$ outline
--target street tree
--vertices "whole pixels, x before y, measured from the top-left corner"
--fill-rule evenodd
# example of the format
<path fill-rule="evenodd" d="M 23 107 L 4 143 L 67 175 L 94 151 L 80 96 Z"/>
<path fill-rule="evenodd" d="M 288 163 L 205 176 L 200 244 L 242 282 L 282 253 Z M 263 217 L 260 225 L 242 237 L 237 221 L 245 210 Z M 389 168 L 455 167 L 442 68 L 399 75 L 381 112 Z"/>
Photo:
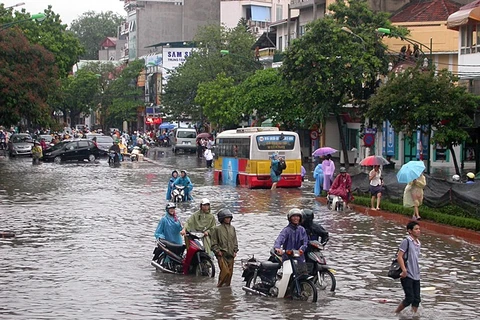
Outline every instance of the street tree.
<path fill-rule="evenodd" d="M 218 74 L 215 80 L 203 82 L 199 84 L 196 97 L 195 98 L 195 103 L 203 109 L 203 115 L 212 123 L 219 127 L 227 128 L 238 123 L 241 118 L 241 112 L 238 110 L 234 110 L 233 98 L 235 90 L 234 79 L 226 76 L 224 72 Z"/>
<path fill-rule="evenodd" d="M 123 121 L 132 122 L 136 121 L 137 117 L 137 108 L 144 105 L 143 100 L 144 92 L 141 87 L 137 87 L 137 80 L 145 65 L 145 61 L 142 59 L 128 62 L 128 65 L 123 65 L 116 68 L 118 75 L 110 81 L 104 93 L 105 98 L 104 99 L 105 106 L 104 113 L 105 120 L 102 124 L 105 128 L 123 123 Z"/>
<path fill-rule="evenodd" d="M 54 64 L 55 59 L 54 55 L 38 44 L 31 44 L 21 31 L 15 28 L 0 31 L 0 85 L 1 89 L 0 100 L 0 120 L 3 125 L 16 125 L 24 118 L 27 122 L 27 126 L 34 125 L 49 126 L 51 118 L 51 110 L 47 102 L 50 97 L 56 95 L 58 72 L 57 68 Z"/>
<path fill-rule="evenodd" d="M 246 31 L 244 27 L 240 25 L 232 29 L 228 29 L 223 26 L 209 25 L 200 29 L 195 38 L 196 48 L 183 64 L 173 70 L 168 70 L 168 81 L 165 87 L 165 93 L 163 97 L 164 113 L 175 119 L 188 118 L 204 122 L 205 118 L 202 108 L 195 101 L 198 88 L 201 83 L 215 80 L 218 74 L 223 72 L 227 78 L 232 78 L 237 85 L 262 66 L 254 59 L 254 53 L 252 49 L 255 40 L 252 34 Z"/>
<path fill-rule="evenodd" d="M 367 0 L 340 0 L 328 7 L 332 14 L 314 21 L 307 26 L 307 31 L 301 38 L 294 40 L 291 46 L 286 50 L 282 70 L 285 78 L 301 99 L 301 106 L 309 115 L 307 124 L 315 124 L 324 123 L 328 117 L 333 116 L 336 120 L 342 149 L 345 156 L 345 164 L 348 168 L 349 163 L 343 123 L 341 114 L 349 112 L 345 105 L 350 104 L 356 107 L 360 107 L 364 104 L 367 97 L 364 93 L 372 91 L 377 75 L 387 72 L 388 60 L 385 54 L 386 47 L 377 40 L 375 30 L 380 27 L 386 27 L 396 31 L 388 19 L 388 13 L 375 13 L 369 9 Z"/>
<path fill-rule="evenodd" d="M 117 31 L 118 27 L 126 19 L 120 15 L 116 14 L 111 11 L 97 13 L 93 11 L 87 11 L 72 22 L 69 29 L 79 40 L 85 49 L 85 53 L 80 56 L 80 59 L 89 60 L 97 60 L 100 43 L 107 37 L 117 37 Z"/>
<path fill-rule="evenodd" d="M 22 11 L 15 11 L 15 15 L 6 15 L 1 17 L 0 21 L 3 23 L 18 21 L 23 21 L 14 26 L 20 29 L 28 40 L 32 43 L 41 45 L 55 56 L 55 64 L 57 65 L 60 77 L 65 77 L 71 72 L 72 68 L 79 58 L 83 53 L 83 48 L 78 40 L 72 32 L 66 30 L 67 25 L 62 23 L 60 16 L 52 11 L 52 6 L 48 6 L 44 11 L 45 17 L 42 21 L 29 21 L 31 14 L 22 9 Z"/>
<path fill-rule="evenodd" d="M 303 112 L 304 110 L 299 106 L 294 92 L 277 68 L 270 68 L 268 69 L 258 70 L 244 81 L 236 87 L 235 94 L 234 103 L 237 114 L 245 114 L 249 115 L 254 114 L 258 125 L 264 120 L 269 119 L 276 123 L 282 123 L 286 125 L 286 129 L 298 129 L 296 127 L 305 116 Z"/>
<path fill-rule="evenodd" d="M 99 89 L 97 75 L 90 71 L 80 69 L 73 75 L 71 75 L 66 78 L 62 79 L 62 95 L 61 103 L 57 106 L 62 112 L 64 116 L 64 122 L 67 122 L 67 114 L 73 123 L 79 123 L 79 114 L 88 115 L 96 109 L 95 99 Z"/>
<path fill-rule="evenodd" d="M 469 133 L 465 130 L 473 124 L 472 117 L 480 102 L 479 97 L 468 92 L 464 86 L 458 84 L 458 78 L 447 70 L 440 70 L 437 75 L 435 70 L 421 71 L 417 68 L 410 68 L 402 73 L 392 76 L 384 86 L 380 87 L 376 94 L 368 102 L 368 110 L 366 114 L 376 125 L 381 126 L 385 120 L 389 120 L 396 132 L 403 132 L 409 138 L 419 130 L 424 130 L 427 135 L 433 132 L 431 141 L 434 145 L 438 144 L 450 150 L 457 175 L 460 172 L 456 155 L 453 147 L 463 143 L 469 139 Z"/>

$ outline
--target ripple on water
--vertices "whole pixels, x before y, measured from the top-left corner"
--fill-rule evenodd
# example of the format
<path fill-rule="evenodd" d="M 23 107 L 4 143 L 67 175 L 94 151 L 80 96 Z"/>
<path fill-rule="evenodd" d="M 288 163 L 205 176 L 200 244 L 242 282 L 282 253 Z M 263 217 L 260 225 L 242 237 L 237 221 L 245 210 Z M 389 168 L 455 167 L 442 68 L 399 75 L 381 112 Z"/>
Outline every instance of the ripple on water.
<path fill-rule="evenodd" d="M 405 232 L 404 227 L 385 220 L 355 213 L 330 212 L 313 199 L 311 181 L 302 189 L 254 190 L 212 185 L 212 173 L 203 168 L 204 163 L 193 156 L 179 155 L 158 158 L 159 165 L 140 163 L 123 163 L 120 168 L 109 168 L 104 159 L 94 164 L 44 164 L 34 168 L 28 159 L 0 160 L 0 211 L 2 218 L 2 228 L 16 230 L 18 238 L 0 240 L 0 318 L 35 319 L 139 319 L 152 318 L 185 319 L 388 319 L 403 295 L 399 282 L 386 277 L 386 270 Z M 233 221 L 238 233 L 240 252 L 234 267 L 233 285 L 231 289 L 216 289 L 216 280 L 157 273 L 149 264 L 154 243 L 153 233 L 165 205 L 165 186 L 172 169 L 187 169 L 194 184 L 194 203 L 178 204 L 178 215 L 183 222 L 199 207 L 199 199 L 206 197 L 211 199 L 213 211 L 227 205 L 235 214 Z M 247 295 L 243 292 L 240 259 L 254 255 L 260 259 L 266 259 L 275 239 L 282 228 L 287 224 L 286 214 L 292 207 L 310 207 L 315 209 L 315 217 L 330 233 L 330 241 L 324 253 L 330 266 L 336 270 L 337 290 L 334 294 L 323 294 L 316 305 Z M 435 289 L 422 291 L 421 319 L 478 318 L 479 292 L 478 273 L 480 262 L 478 247 L 455 239 L 448 239 L 425 233 L 422 237 L 422 287 Z M 455 278 L 449 273 L 456 270 Z"/>

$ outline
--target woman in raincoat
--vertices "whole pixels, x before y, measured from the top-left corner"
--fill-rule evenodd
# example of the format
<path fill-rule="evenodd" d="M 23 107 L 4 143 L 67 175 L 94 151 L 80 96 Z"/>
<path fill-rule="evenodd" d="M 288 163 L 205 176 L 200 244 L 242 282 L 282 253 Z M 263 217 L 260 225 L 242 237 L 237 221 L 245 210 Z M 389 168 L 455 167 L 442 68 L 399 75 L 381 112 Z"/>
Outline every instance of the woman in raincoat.
<path fill-rule="evenodd" d="M 324 175 L 323 171 L 322 166 L 323 165 L 319 164 L 315 167 L 313 174 L 313 176 L 315 180 L 314 193 L 316 197 L 320 196 L 322 191 L 322 187 L 324 182 Z"/>
<path fill-rule="evenodd" d="M 171 178 L 170 178 L 168 183 L 166 196 L 166 200 L 171 200 L 171 194 L 174 183 L 178 176 L 178 172 L 179 171 L 175 170 L 173 172 L 172 170 Z"/>
<path fill-rule="evenodd" d="M 426 185 L 426 178 L 422 173 L 419 178 L 415 179 L 407 184 L 404 191 L 403 205 L 406 207 L 414 207 L 414 213 L 412 219 L 415 220 L 420 220 L 421 218 L 419 215 L 419 206 L 423 203 L 424 191 L 423 191 Z"/>
<path fill-rule="evenodd" d="M 191 192 L 193 188 L 193 185 L 191 181 L 187 175 L 187 171 L 185 170 L 181 170 L 180 173 L 180 177 L 179 177 L 174 181 L 173 185 L 183 186 L 185 187 L 184 192 L 185 190 L 185 198 L 188 202 L 188 200 L 193 200 L 193 197 L 191 196 Z"/>
<path fill-rule="evenodd" d="M 164 239 L 170 242 L 177 244 L 183 244 L 183 239 L 180 233 L 182 229 L 182 226 L 177 216 L 175 211 L 176 207 L 174 203 L 168 203 L 166 206 L 166 213 L 160 220 L 157 226 L 155 233 L 155 239 Z"/>
<path fill-rule="evenodd" d="M 333 177 L 335 170 L 335 165 L 333 161 L 331 159 L 331 155 L 329 154 L 325 156 L 325 160 L 323 160 L 322 164 L 321 164 L 324 176 L 323 184 L 323 188 L 327 193 L 330 189 L 330 187 L 333 181 Z"/>

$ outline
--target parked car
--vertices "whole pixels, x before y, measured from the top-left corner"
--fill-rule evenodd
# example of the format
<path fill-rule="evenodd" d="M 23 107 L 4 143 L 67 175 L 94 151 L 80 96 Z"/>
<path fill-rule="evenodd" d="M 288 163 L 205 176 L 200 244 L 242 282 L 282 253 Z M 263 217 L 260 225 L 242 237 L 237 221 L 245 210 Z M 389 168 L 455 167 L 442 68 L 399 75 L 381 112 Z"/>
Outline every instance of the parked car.
<path fill-rule="evenodd" d="M 109 148 L 113 145 L 114 141 L 112 137 L 110 136 L 105 135 L 101 134 L 97 134 L 89 133 L 90 134 L 86 134 L 86 138 L 90 140 L 92 140 L 95 136 L 97 145 L 100 151 L 100 155 L 106 155 L 108 152 Z"/>
<path fill-rule="evenodd" d="M 24 155 L 31 156 L 32 154 L 31 150 L 33 146 L 33 140 L 30 134 L 26 133 L 17 133 L 10 136 L 8 143 L 8 151 L 10 158 L 19 155 Z"/>
<path fill-rule="evenodd" d="M 172 147 L 172 151 L 176 154 L 179 150 L 183 150 L 184 152 L 189 151 L 193 153 L 197 151 L 197 147 L 196 140 L 197 133 L 195 129 L 191 128 L 174 128 Z"/>
<path fill-rule="evenodd" d="M 47 162 L 52 161 L 58 163 L 69 161 L 80 161 L 87 160 L 93 162 L 97 158 L 99 158 L 100 151 L 91 140 L 85 139 L 79 139 L 77 140 L 68 140 L 62 141 L 50 148 L 44 151 L 43 157 L 43 161 Z"/>

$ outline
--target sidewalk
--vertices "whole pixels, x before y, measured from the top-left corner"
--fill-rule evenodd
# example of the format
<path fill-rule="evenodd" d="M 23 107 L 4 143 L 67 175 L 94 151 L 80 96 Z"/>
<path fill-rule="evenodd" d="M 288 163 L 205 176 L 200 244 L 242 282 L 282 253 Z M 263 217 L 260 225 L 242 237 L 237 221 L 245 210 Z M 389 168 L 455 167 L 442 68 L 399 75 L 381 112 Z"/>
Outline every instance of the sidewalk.
<path fill-rule="evenodd" d="M 419 223 L 422 229 L 428 230 L 442 237 L 456 237 L 472 243 L 480 245 L 480 233 L 472 230 L 456 227 L 441 224 L 422 219 Z M 397 222 L 398 224 L 406 226 L 411 219 L 408 217 L 401 214 L 393 213 L 382 210 L 372 210 L 369 208 L 351 203 L 349 204 L 355 212 L 356 212 L 375 217 L 380 217 Z M 317 197 L 316 200 L 326 205 L 327 201 L 325 197 Z"/>

